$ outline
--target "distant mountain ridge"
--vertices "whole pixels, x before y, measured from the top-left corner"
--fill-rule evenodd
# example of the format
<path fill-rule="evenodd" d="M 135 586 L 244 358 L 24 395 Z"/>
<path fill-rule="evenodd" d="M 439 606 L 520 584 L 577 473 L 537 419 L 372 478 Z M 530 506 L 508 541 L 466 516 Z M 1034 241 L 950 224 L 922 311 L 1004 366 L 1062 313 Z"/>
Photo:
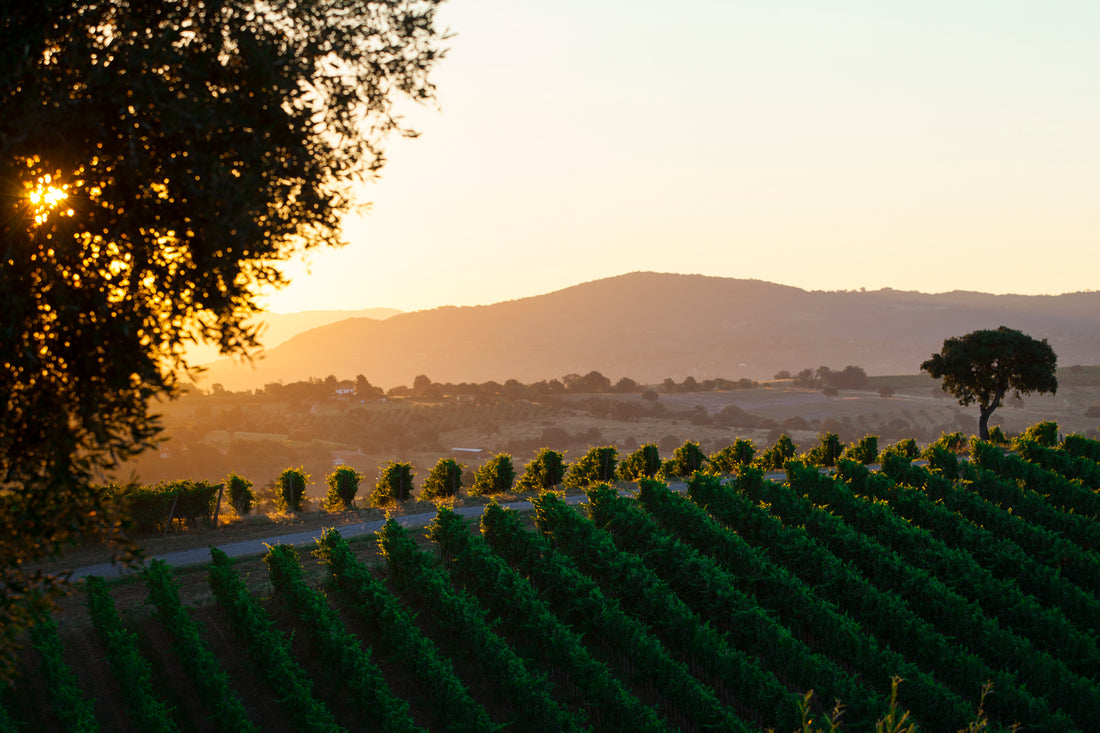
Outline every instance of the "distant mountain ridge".
<path fill-rule="evenodd" d="M 625 375 L 645 384 L 685 376 L 768 379 L 781 369 L 796 371 L 804 367 L 860 365 L 870 374 L 915 374 L 921 361 L 940 348 L 944 338 L 982 328 L 1011 327 L 1050 341 L 1062 366 L 1100 363 L 1100 291 L 1050 296 L 996 295 L 964 291 L 936 294 L 902 291 L 812 291 L 755 280 L 644 272 L 637 272 L 584 283 L 547 294 L 482 306 L 448 307 L 401 313 L 385 320 L 350 318 L 308 330 L 275 347 L 252 367 L 219 362 L 212 365 L 202 384 L 220 383 L 228 389 L 256 388 L 268 383 L 334 375 L 341 379 L 363 374 L 374 384 L 387 388 L 410 383 L 420 373 L 440 382 L 480 382 L 513 378 L 525 383 L 595 370 L 614 380 Z"/>
<path fill-rule="evenodd" d="M 388 308 L 370 308 L 357 310 L 316 310 L 288 313 L 265 312 L 258 315 L 253 321 L 262 327 L 261 341 L 268 350 L 302 332 L 348 318 L 370 318 L 380 320 L 402 313 L 400 309 Z M 188 349 L 188 354 L 193 364 L 199 364 L 215 360 L 220 356 L 215 346 L 203 344 Z"/>

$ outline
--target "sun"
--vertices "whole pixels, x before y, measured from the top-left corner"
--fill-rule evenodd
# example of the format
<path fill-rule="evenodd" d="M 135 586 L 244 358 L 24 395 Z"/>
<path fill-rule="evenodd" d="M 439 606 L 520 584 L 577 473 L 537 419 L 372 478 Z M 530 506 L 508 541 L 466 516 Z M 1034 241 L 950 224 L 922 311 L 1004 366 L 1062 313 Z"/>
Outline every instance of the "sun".
<path fill-rule="evenodd" d="M 42 224 L 54 210 L 59 208 L 69 198 L 68 185 L 54 185 L 51 175 L 47 174 L 39 178 L 35 187 L 29 189 L 27 195 L 34 212 L 34 220 L 36 224 Z M 73 216 L 73 210 L 69 208 L 60 213 L 69 216 Z"/>

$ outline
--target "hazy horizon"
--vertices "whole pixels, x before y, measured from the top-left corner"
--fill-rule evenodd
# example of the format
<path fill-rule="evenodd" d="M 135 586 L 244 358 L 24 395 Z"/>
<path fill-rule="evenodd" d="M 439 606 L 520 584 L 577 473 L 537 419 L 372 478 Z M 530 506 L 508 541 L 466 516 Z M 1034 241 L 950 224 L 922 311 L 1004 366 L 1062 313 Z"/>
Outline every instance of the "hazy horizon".
<path fill-rule="evenodd" d="M 647 273 L 754 280 L 780 286 L 793 287 L 809 292 L 881 292 L 885 291 L 906 292 L 927 295 L 944 295 L 954 293 L 970 293 L 986 295 L 1021 296 L 1055 296 L 1097 292 L 1097 288 L 1090 288 L 1053 293 L 1043 293 L 1001 292 L 960 288 L 949 290 L 928 290 L 895 288 L 888 286 L 872 288 L 805 288 L 787 283 L 765 280 L 758 278 L 741 278 L 696 272 L 664 272 L 635 270 L 625 271 L 607 276 L 567 283 L 557 288 L 543 292 L 534 292 L 500 300 L 482 302 L 456 303 L 442 303 L 427 305 L 421 308 L 404 309 L 394 308 L 386 304 L 372 304 L 364 306 L 344 308 L 321 308 L 307 307 L 302 310 L 265 310 L 264 315 L 287 316 L 303 315 L 313 313 L 356 313 L 364 311 L 395 311 L 394 315 L 422 310 L 432 310 L 440 308 L 489 306 L 514 300 L 539 297 L 580 285 L 637 273 Z"/>
<path fill-rule="evenodd" d="M 847 0 L 835 3 L 689 0 L 673 10 L 653 2 L 588 4 L 570 0 L 550 6 L 466 0 L 441 6 L 440 20 L 455 33 L 437 75 L 439 107 L 406 110 L 421 138 L 391 141 L 382 178 L 359 191 L 372 212 L 346 220 L 348 246 L 286 267 L 293 285 L 267 299 L 271 310 L 285 312 L 382 306 L 406 310 L 501 302 L 639 269 L 757 279 L 813 290 L 895 290 L 1052 294 L 1089 290 L 1100 267 L 1100 211 L 1095 204 L 1100 182 L 1100 84 L 1093 71 L 1100 66 L 1100 5 L 1081 2 L 872 3 Z"/>

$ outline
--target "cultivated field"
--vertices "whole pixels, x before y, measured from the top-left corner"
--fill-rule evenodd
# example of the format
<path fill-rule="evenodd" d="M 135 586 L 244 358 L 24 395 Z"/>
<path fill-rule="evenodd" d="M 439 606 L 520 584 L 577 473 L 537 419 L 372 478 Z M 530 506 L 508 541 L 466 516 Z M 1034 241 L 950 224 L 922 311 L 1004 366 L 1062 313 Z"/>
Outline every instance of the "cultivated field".
<path fill-rule="evenodd" d="M 24 677 L 1 698 L 9 714 L 25 730 L 77 730 L 81 720 L 105 730 L 237 730 L 376 729 L 485 730 L 499 726 L 514 730 L 795 730 L 806 691 L 818 727 L 840 699 L 845 730 L 870 730 L 888 713 L 892 678 L 899 676 L 898 699 L 925 731 L 958 731 L 974 721 L 984 686 L 993 685 L 982 707 L 995 731 L 1020 721 L 1026 730 L 1092 731 L 1100 700 L 1100 442 L 1074 436 L 1054 446 L 1025 440 L 1011 454 L 989 444 L 976 444 L 967 462 L 942 447 L 929 453 L 929 466 L 894 453 L 884 458 L 882 471 L 843 461 L 834 475 L 794 461 L 781 481 L 750 468 L 733 477 L 697 473 L 682 493 L 656 481 L 591 487 L 580 513 L 551 492 L 535 497 L 535 512 L 524 516 L 491 504 L 478 528 L 443 508 L 427 532 L 390 522 L 377 537 L 349 543 L 330 533 L 317 555 L 278 549 L 267 558 L 156 572 L 114 583 L 94 583 L 55 614 L 57 635 L 42 634 L 24 659 Z"/>

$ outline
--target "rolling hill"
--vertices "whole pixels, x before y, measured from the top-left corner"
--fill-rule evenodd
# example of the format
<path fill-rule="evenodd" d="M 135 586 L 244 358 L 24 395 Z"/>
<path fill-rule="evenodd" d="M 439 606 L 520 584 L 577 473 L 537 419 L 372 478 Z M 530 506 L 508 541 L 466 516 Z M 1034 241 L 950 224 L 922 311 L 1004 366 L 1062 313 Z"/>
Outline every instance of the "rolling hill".
<path fill-rule="evenodd" d="M 930 294 L 902 291 L 810 291 L 761 281 L 689 275 L 637 272 L 581 284 L 548 294 L 482 306 L 450 307 L 403 313 L 387 319 L 350 318 L 308 330 L 267 351 L 253 368 L 221 361 L 210 365 L 202 385 L 218 383 L 235 390 L 329 375 L 350 379 L 361 373 L 382 388 L 411 383 L 418 373 L 440 382 L 535 381 L 596 370 L 615 380 L 624 375 L 647 384 L 685 376 L 768 379 L 781 369 L 796 371 L 806 367 L 860 365 L 870 374 L 912 373 L 948 336 L 1004 325 L 1050 341 L 1062 365 L 1100 363 L 1100 333 L 1094 315 L 1100 311 L 1100 291 L 1048 296 L 998 295 L 973 292 Z"/>

